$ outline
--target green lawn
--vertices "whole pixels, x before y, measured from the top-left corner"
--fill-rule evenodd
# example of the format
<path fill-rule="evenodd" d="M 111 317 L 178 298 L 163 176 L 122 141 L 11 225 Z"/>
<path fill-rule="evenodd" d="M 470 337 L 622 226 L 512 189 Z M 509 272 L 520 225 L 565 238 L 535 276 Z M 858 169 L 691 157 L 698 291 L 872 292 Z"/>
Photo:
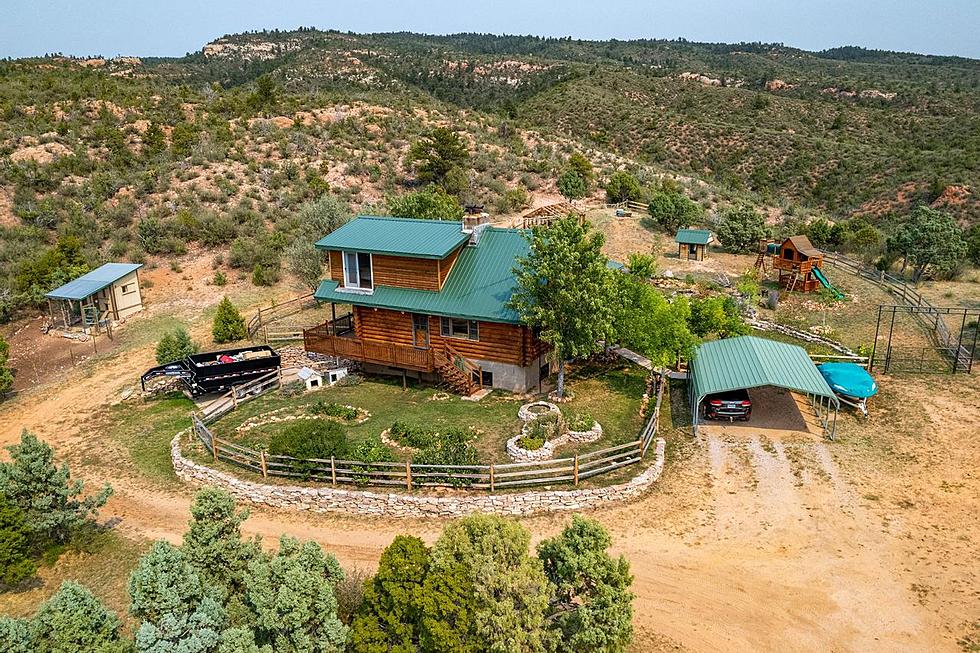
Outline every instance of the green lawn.
<path fill-rule="evenodd" d="M 455 395 L 448 395 L 431 386 L 419 385 L 403 390 L 400 382 L 369 377 L 357 386 L 333 387 L 291 398 L 282 392 L 274 392 L 244 404 L 211 426 L 217 436 L 255 447 L 264 446 L 272 435 L 285 426 L 272 423 L 240 433 L 234 430 L 251 417 L 284 408 L 297 414 L 316 401 L 331 402 L 353 406 L 370 412 L 370 417 L 361 424 L 344 424 L 349 437 L 354 441 L 378 435 L 397 421 L 438 430 L 451 427 L 472 428 L 479 434 L 474 442 L 483 463 L 508 461 L 504 448 L 506 440 L 520 431 L 521 423 L 517 416 L 518 408 L 529 399 L 496 390 L 479 402 L 467 401 Z M 598 442 L 577 447 L 569 446 L 559 450 L 559 456 L 609 446 L 636 438 L 642 426 L 639 409 L 645 386 L 645 371 L 632 365 L 602 367 L 584 366 L 571 373 L 568 386 L 575 398 L 560 407 L 566 416 L 582 412 L 590 414 L 602 424 L 605 434 Z M 394 451 L 401 461 L 409 457 L 408 452 Z"/>

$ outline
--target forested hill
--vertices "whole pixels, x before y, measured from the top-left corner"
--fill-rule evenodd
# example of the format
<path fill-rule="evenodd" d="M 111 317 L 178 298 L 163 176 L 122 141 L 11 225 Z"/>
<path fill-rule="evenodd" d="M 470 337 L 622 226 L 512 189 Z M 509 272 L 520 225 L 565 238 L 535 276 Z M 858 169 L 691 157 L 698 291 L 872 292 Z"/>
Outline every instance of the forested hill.
<path fill-rule="evenodd" d="M 759 194 L 767 201 L 790 200 L 842 215 L 857 211 L 886 213 L 914 201 L 940 202 L 964 220 L 977 221 L 976 193 L 980 166 L 980 60 L 878 51 L 847 47 L 813 53 L 774 44 L 706 44 L 681 41 L 596 41 L 473 34 L 426 36 L 404 33 L 365 35 L 302 31 L 225 36 L 169 68 L 189 78 L 237 85 L 270 70 L 298 91 L 342 85 L 393 88 L 403 85 L 446 102 L 509 116 L 524 126 L 555 132 L 645 163 Z"/>
<path fill-rule="evenodd" d="M 495 214 L 517 214 L 535 197 L 548 202 L 558 198 L 557 180 L 575 152 L 596 172 L 587 189 L 597 200 L 606 181 L 619 169 L 637 175 L 642 195 L 670 175 L 709 215 L 736 203 L 754 204 L 772 217 L 848 219 L 857 216 L 887 233 L 918 204 L 929 204 L 953 216 L 964 227 L 980 222 L 980 60 L 842 48 L 816 53 L 767 44 L 703 44 L 680 41 L 605 41 L 482 35 L 353 34 L 305 29 L 224 36 L 181 58 L 44 58 L 0 61 L 0 322 L 18 307 L 38 306 L 44 292 L 72 272 L 108 260 L 168 256 L 198 245 L 222 253 L 223 262 L 264 284 L 276 279 L 285 249 L 302 231 L 304 208 L 326 196 L 353 210 L 391 210 L 392 203 L 423 182 L 407 156 L 412 145 L 436 127 L 447 127 L 465 143 L 466 163 L 440 184 L 456 202 L 485 205 Z"/>

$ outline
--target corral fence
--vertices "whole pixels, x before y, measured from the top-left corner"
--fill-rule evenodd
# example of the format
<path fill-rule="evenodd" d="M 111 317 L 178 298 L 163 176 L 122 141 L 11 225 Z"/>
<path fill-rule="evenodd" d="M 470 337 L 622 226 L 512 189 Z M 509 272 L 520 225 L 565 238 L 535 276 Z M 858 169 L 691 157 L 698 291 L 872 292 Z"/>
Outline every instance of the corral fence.
<path fill-rule="evenodd" d="M 243 402 L 278 387 L 271 375 L 230 391 L 229 400 L 221 403 L 218 410 L 192 415 L 193 434 L 214 460 L 241 467 L 268 477 L 284 477 L 329 484 L 392 486 L 411 490 L 417 487 L 454 487 L 465 489 L 496 491 L 500 489 L 555 484 L 571 484 L 577 486 L 581 481 L 641 462 L 655 439 L 659 428 L 659 417 L 667 380 L 666 375 L 655 375 L 656 399 L 653 410 L 636 440 L 597 451 L 544 461 L 482 465 L 424 465 L 411 462 L 368 462 L 335 458 L 302 460 L 241 446 L 216 436 L 208 425 Z"/>
<path fill-rule="evenodd" d="M 977 333 L 977 321 L 980 317 L 980 309 L 935 306 L 905 281 L 883 271 L 869 268 L 859 261 L 835 252 L 824 251 L 825 262 L 837 266 L 882 288 L 899 300 L 900 304 L 879 306 L 875 337 L 869 363 L 869 370 L 878 365 L 885 372 L 970 372 L 976 355 Z M 893 335 L 896 316 L 907 313 L 919 322 L 934 342 L 935 348 L 949 364 L 944 365 L 932 355 L 929 348 L 907 348 L 893 346 Z M 959 329 L 955 333 L 946 322 L 948 316 Z M 967 336 L 967 330 L 971 325 L 974 330 L 972 336 Z"/>
<path fill-rule="evenodd" d="M 250 339 L 255 339 L 263 330 L 271 324 L 307 309 L 319 307 L 319 303 L 314 297 L 312 292 L 272 306 L 260 309 L 247 323 L 247 334 Z"/>

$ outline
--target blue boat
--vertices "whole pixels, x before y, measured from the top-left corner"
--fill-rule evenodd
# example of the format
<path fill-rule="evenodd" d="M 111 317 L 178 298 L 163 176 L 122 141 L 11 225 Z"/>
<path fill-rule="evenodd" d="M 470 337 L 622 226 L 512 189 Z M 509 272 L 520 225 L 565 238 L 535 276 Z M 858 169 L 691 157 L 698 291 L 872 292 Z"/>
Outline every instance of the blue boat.
<path fill-rule="evenodd" d="M 857 408 L 866 416 L 868 415 L 866 403 L 867 399 L 877 394 L 878 386 L 869 373 L 862 366 L 852 363 L 838 362 L 819 364 L 818 369 L 831 388 L 842 402 Z"/>

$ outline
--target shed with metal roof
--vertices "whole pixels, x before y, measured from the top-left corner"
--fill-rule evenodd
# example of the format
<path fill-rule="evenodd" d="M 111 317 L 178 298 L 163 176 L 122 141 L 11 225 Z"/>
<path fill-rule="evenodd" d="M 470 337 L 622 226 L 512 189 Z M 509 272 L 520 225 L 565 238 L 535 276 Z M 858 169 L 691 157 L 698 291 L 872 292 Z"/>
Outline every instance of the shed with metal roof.
<path fill-rule="evenodd" d="M 76 278 L 46 294 L 52 325 L 58 328 L 80 327 L 86 331 L 92 328 L 98 330 L 142 310 L 142 301 L 138 271 L 143 264 L 125 263 L 106 263 L 98 268 Z"/>
<path fill-rule="evenodd" d="M 714 238 L 710 231 L 698 229 L 679 229 L 676 234 L 675 241 L 678 245 L 678 252 L 679 258 L 686 258 L 692 260 L 703 260 L 706 252 L 707 246 L 714 242 Z"/>
<path fill-rule="evenodd" d="M 821 418 L 825 429 L 833 437 L 840 402 L 803 347 L 754 336 L 742 336 L 703 343 L 697 348 L 691 360 L 688 381 L 693 427 L 697 434 L 702 403 L 708 396 L 734 390 L 771 386 L 805 394 Z M 828 423 L 831 408 L 834 414 L 833 425 Z"/>

